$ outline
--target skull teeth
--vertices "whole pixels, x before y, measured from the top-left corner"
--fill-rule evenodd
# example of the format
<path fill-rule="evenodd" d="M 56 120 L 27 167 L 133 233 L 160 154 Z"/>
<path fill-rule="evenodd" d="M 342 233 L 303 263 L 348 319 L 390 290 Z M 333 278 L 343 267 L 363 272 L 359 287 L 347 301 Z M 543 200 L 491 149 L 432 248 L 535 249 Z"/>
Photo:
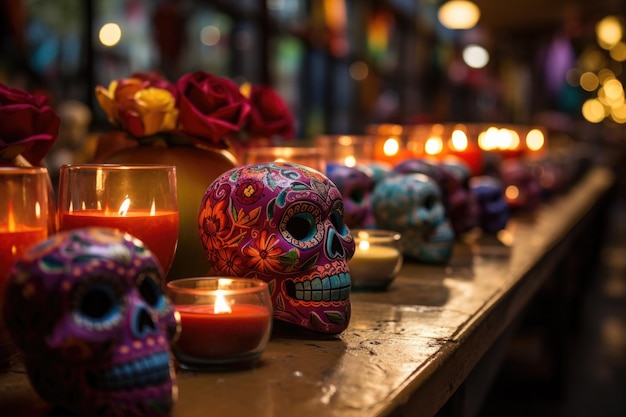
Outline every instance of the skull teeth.
<path fill-rule="evenodd" d="M 132 361 L 117 365 L 111 368 L 97 372 L 89 373 L 88 380 L 95 389 L 112 391 L 125 390 L 129 390 L 159 385 L 170 381 L 170 357 L 166 351 Z"/>
<path fill-rule="evenodd" d="M 341 273 L 323 278 L 315 278 L 298 282 L 287 281 L 287 293 L 292 298 L 303 301 L 323 302 L 347 300 L 349 298 L 351 285 L 349 273 Z"/>

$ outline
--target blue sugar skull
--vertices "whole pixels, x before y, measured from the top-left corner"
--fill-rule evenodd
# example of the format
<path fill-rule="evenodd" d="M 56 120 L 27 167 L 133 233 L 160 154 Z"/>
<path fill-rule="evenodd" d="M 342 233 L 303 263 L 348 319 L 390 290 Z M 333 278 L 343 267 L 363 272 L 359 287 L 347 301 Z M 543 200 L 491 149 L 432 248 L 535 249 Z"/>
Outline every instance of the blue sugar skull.
<path fill-rule="evenodd" d="M 402 234 L 401 245 L 403 253 L 407 258 L 426 263 L 442 264 L 447 262 L 451 256 L 455 237 L 454 232 L 448 219 L 441 198 L 440 191 L 435 180 L 423 174 L 392 175 L 377 184 L 372 195 L 372 205 L 377 227 L 397 231 Z"/>

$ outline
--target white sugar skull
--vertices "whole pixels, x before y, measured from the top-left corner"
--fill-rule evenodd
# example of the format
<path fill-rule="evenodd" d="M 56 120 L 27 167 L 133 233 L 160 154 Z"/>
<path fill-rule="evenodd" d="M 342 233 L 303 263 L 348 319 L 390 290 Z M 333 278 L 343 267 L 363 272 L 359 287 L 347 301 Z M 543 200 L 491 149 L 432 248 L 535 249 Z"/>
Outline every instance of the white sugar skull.
<path fill-rule="evenodd" d="M 455 236 L 442 203 L 438 186 L 433 179 L 423 174 L 407 174 L 390 176 L 377 184 L 372 195 L 372 205 L 377 227 L 397 231 L 402 234 L 401 245 L 405 256 L 421 262 L 438 264 L 447 262 L 451 256 Z"/>
<path fill-rule="evenodd" d="M 339 189 L 324 175 L 310 168 L 292 163 L 268 163 L 247 165 L 230 170 L 220 176 L 207 188 L 200 207 L 199 228 L 202 244 L 215 273 L 220 275 L 257 278 L 269 283 L 274 309 L 274 318 L 318 333 L 335 334 L 342 332 L 348 326 L 351 310 L 349 297 L 351 285 L 347 262 L 355 252 L 355 242 L 343 220 L 343 201 Z"/>
<path fill-rule="evenodd" d="M 484 232 L 491 233 L 495 233 L 505 228 L 509 218 L 509 207 L 504 195 L 504 190 L 501 181 L 491 176 L 482 175 L 470 178 L 470 188 L 476 196 L 480 210 L 479 225 Z"/>
<path fill-rule="evenodd" d="M 326 165 L 326 174 L 333 182 L 342 193 L 344 205 L 344 221 L 349 228 L 368 228 L 374 226 L 374 221 L 371 209 L 371 193 L 375 185 L 374 173 L 366 166 L 358 166 L 350 167 L 342 164 L 330 163 Z"/>
<path fill-rule="evenodd" d="M 177 335 L 178 323 L 173 308 L 161 291 L 162 271 L 157 259 L 137 239 L 110 229 L 89 228 L 59 233 L 33 248 L 17 261 L 9 274 L 3 308 L 7 327 L 17 347 L 22 351 L 25 364 L 32 387 L 44 400 L 82 416 L 168 416 L 175 400 L 175 376 L 170 356 L 170 341 Z"/>

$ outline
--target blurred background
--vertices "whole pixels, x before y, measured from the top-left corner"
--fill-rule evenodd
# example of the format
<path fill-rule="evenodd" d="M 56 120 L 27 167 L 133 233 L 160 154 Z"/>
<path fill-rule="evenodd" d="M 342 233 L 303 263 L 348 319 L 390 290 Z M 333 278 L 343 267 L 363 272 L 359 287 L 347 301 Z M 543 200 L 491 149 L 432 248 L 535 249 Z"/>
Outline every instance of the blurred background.
<path fill-rule="evenodd" d="M 452 29 L 443 25 L 438 13 L 446 1 L 438 0 L 0 0 L 0 83 L 47 92 L 58 106 L 70 99 L 86 105 L 93 113 L 92 128 L 107 123 L 95 102 L 94 87 L 137 71 L 158 70 L 174 81 L 183 73 L 200 69 L 237 80 L 274 85 L 296 115 L 298 138 L 309 138 L 319 134 L 361 133 L 368 123 L 473 122 L 565 124 L 579 134 L 592 135 L 620 132 L 626 116 L 621 82 L 607 85 L 606 80 L 622 80 L 626 48 L 622 35 L 625 0 L 474 0 L 480 14 L 477 23 L 468 29 Z M 602 22 L 609 26 L 602 32 L 599 28 Z M 607 97 L 619 97 L 607 103 Z"/>

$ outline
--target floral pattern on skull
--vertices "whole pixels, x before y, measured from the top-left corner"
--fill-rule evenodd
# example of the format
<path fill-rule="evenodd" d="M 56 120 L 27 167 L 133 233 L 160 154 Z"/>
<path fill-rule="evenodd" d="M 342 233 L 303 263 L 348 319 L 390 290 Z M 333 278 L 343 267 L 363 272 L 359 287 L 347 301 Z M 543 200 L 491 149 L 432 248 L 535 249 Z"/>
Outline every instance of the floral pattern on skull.
<path fill-rule="evenodd" d="M 34 389 L 44 400 L 83 416 L 165 416 L 170 414 L 176 395 L 176 381 L 170 354 L 170 342 L 176 337 L 179 324 L 172 305 L 162 292 L 163 273 L 157 259 L 139 240 L 111 229 L 85 228 L 56 234 L 28 251 L 13 267 L 9 274 L 3 306 L 3 312 L 9 332 L 16 345 L 22 352 L 28 375 Z"/>
<path fill-rule="evenodd" d="M 355 242 L 343 220 L 344 208 L 340 191 L 330 179 L 316 170 L 293 163 L 272 162 L 242 166 L 226 172 L 216 179 L 207 189 L 201 203 L 199 217 L 199 232 L 205 252 L 217 275 L 257 278 L 268 282 L 274 308 L 274 318 L 319 333 L 336 335 L 348 327 L 351 311 L 349 295 L 351 287 L 348 261 L 355 252 Z"/>
<path fill-rule="evenodd" d="M 433 179 L 423 174 L 392 175 L 377 184 L 372 195 L 372 205 L 377 227 L 396 231 L 402 234 L 401 245 L 403 254 L 407 257 L 421 262 L 439 264 L 445 263 L 451 258 L 455 236 L 454 232 L 446 215 L 444 206 L 441 200 L 439 187 Z"/>

